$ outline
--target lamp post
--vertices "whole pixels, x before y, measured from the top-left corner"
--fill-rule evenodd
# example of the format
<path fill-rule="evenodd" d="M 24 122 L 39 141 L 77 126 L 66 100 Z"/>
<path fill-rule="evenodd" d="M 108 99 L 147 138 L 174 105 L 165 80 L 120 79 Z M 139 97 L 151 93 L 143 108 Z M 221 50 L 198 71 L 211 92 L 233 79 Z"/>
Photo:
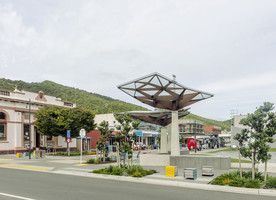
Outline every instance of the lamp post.
<path fill-rule="evenodd" d="M 31 99 L 29 99 L 29 159 L 31 159 Z"/>
<path fill-rule="evenodd" d="M 29 159 L 31 159 L 31 104 L 34 104 L 34 102 L 31 102 L 31 99 L 29 99 Z"/>
<path fill-rule="evenodd" d="M 81 141 L 81 147 L 80 160 L 80 164 L 82 164 L 82 138 L 85 137 L 86 132 L 85 129 L 81 129 L 79 135 L 80 133 Z"/>
<path fill-rule="evenodd" d="M 196 152 L 197 147 L 196 136 L 196 127 L 197 129 L 196 125 L 197 125 L 196 121 L 194 121 L 194 143 L 195 147 L 194 145 L 195 149 L 195 154 Z"/>

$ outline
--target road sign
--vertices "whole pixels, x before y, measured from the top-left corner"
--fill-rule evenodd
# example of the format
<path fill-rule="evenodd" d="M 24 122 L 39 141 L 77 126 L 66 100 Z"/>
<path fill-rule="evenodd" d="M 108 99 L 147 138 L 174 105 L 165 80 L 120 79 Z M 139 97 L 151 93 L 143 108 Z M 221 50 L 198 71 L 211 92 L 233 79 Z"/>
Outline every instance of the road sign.
<path fill-rule="evenodd" d="M 67 138 L 70 138 L 70 130 L 67 130 Z"/>
<path fill-rule="evenodd" d="M 81 129 L 79 135 L 80 133 L 80 137 L 85 137 L 86 132 L 85 129 Z"/>
<path fill-rule="evenodd" d="M 71 142 L 71 138 L 67 138 L 66 140 L 68 144 L 69 143 Z"/>

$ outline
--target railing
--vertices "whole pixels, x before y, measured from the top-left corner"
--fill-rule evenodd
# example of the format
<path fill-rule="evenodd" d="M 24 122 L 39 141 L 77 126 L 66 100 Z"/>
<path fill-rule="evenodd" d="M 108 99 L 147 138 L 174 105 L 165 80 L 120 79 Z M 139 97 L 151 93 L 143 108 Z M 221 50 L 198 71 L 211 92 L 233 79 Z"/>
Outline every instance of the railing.
<path fill-rule="evenodd" d="M 10 96 L 10 92 L 5 90 L 0 90 L 0 95 L 9 96 Z"/>

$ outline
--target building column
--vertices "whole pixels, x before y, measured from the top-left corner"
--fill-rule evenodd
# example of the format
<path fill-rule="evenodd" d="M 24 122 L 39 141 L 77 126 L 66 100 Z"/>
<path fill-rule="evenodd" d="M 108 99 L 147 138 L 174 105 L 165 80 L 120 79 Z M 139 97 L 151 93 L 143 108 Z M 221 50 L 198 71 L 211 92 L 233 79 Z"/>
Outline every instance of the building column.
<path fill-rule="evenodd" d="M 174 156 L 179 156 L 180 154 L 179 136 L 179 132 L 178 115 L 178 111 L 172 111 L 172 115 L 171 132 L 171 155 Z"/>
<path fill-rule="evenodd" d="M 168 153 L 167 144 L 168 140 L 167 142 L 167 129 L 164 127 L 162 127 L 161 130 L 161 139 L 160 143 L 161 147 L 160 149 L 160 153 Z"/>
<path fill-rule="evenodd" d="M 168 126 L 168 137 L 167 148 L 168 152 L 171 152 L 171 137 L 172 133 L 171 135 L 172 130 L 171 132 L 171 126 Z"/>

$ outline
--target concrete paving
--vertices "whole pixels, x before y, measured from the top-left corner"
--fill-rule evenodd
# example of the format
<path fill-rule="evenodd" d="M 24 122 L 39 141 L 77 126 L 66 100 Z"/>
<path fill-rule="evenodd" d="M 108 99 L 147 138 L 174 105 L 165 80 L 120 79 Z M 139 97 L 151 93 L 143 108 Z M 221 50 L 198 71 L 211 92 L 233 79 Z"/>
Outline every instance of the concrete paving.
<path fill-rule="evenodd" d="M 202 176 L 199 168 L 197 172 L 198 175 L 196 180 L 185 179 L 183 175 L 184 169 L 178 169 L 178 173 L 176 177 L 165 177 L 165 167 L 147 166 L 143 168 L 148 169 L 155 169 L 158 173 L 148 176 L 142 178 L 122 177 L 118 176 L 102 175 L 90 173 L 92 170 L 97 169 L 108 167 L 110 165 L 116 165 L 116 163 L 102 164 L 85 164 L 85 161 L 91 158 L 95 158 L 95 155 L 87 155 L 83 156 L 83 161 L 80 165 L 80 156 L 73 156 L 69 157 L 65 156 L 48 156 L 42 159 L 37 159 L 25 157 L 18 158 L 14 155 L 0 155 L 0 167 L 21 169 L 26 170 L 40 171 L 59 174 L 64 174 L 77 176 L 81 176 L 104 179 L 142 183 L 175 186 L 180 187 L 197 188 L 201 188 L 207 190 L 211 190 L 229 192 L 235 192 L 247 194 L 248 193 L 257 195 L 261 195 L 276 196 L 276 190 L 266 190 L 262 189 L 258 190 L 254 189 L 253 192 L 251 189 L 243 188 L 242 189 L 225 186 L 215 186 L 208 184 L 217 176 L 229 171 L 229 170 L 214 170 L 215 176 Z M 134 164 L 139 164 L 139 160 L 137 157 L 137 151 L 134 154 Z M 148 150 L 143 153 L 157 153 L 157 150 Z M 276 176 L 276 167 L 274 171 L 268 175 Z M 204 153 L 208 153 L 207 149 L 205 152 L 201 150 L 200 154 Z M 214 154 L 214 155 L 222 153 L 221 152 Z M 232 170 L 236 170 L 234 166 Z M 222 152 L 225 153 L 230 153 L 228 152 Z M 273 165 L 276 163 L 272 163 Z"/>

